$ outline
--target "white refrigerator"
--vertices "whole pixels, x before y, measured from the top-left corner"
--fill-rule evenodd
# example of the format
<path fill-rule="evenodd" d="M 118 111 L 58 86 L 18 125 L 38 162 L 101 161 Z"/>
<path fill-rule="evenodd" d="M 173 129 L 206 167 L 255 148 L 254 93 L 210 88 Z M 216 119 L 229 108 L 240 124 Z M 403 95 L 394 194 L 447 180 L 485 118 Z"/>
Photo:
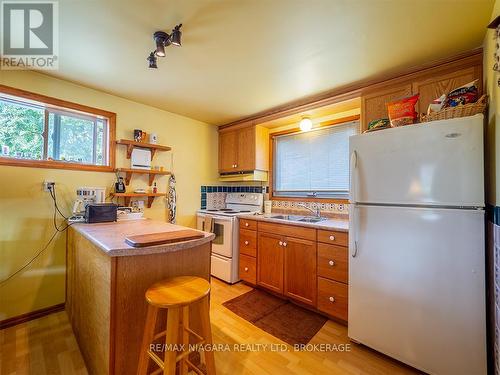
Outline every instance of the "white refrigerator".
<path fill-rule="evenodd" d="M 486 375 L 485 239 L 483 136 L 483 115 L 438 121 L 369 133 L 350 137 L 349 278 L 348 335 L 352 340 L 363 344 L 430 374 Z"/>

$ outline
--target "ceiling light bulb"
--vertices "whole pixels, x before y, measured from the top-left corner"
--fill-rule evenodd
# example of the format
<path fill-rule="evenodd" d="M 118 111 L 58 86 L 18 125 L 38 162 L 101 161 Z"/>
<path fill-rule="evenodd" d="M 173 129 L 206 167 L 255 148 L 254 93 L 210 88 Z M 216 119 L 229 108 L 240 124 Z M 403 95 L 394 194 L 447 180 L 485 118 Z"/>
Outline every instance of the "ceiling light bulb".
<path fill-rule="evenodd" d="M 300 129 L 305 132 L 308 131 L 310 131 L 312 128 L 312 122 L 310 118 L 306 117 L 305 117 L 303 118 L 302 118 L 299 124 Z"/>

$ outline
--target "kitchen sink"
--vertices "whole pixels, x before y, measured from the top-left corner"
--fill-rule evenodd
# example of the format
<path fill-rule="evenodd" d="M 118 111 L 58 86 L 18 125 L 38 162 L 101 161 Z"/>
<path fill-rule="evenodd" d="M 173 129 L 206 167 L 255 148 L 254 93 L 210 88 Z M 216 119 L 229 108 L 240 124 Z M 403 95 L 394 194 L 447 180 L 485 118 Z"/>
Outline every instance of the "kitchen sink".
<path fill-rule="evenodd" d="M 278 215 L 271 217 L 274 219 L 292 221 L 300 222 L 315 223 L 327 220 L 327 218 L 310 216 L 287 215 Z"/>

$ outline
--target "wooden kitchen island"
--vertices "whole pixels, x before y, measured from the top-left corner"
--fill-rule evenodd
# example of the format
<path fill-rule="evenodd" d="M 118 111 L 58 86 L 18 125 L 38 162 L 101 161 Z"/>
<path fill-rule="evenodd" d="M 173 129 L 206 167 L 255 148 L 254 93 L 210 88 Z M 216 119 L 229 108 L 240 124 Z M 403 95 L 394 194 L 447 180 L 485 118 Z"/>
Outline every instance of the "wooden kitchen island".
<path fill-rule="evenodd" d="M 74 224 L 69 228 L 67 236 L 67 258 L 66 309 L 75 335 L 87 367 L 90 374 L 136 374 L 146 314 L 147 306 L 144 295 L 147 288 L 157 281 L 171 277 L 183 275 L 199 276 L 209 280 L 211 242 L 214 238 L 214 234 L 204 233 L 204 238 L 170 244 L 139 248 L 133 248 L 125 243 L 125 236 L 174 231 L 187 228 L 148 219 L 110 223 L 90 224 Z M 194 321 L 196 307 L 192 312 Z"/>

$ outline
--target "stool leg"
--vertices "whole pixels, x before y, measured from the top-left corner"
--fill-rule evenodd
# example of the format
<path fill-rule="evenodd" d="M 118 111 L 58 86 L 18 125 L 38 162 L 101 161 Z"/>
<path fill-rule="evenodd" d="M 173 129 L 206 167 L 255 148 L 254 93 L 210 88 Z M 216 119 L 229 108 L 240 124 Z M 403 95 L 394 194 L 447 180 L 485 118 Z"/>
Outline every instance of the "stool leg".
<path fill-rule="evenodd" d="M 212 340 L 211 327 L 209 313 L 209 297 L 207 296 L 200 301 L 200 309 L 199 307 L 200 315 L 200 319 L 202 336 L 205 340 L 205 345 L 212 345 Z M 204 351 L 206 367 L 207 371 L 207 375 L 216 375 L 215 362 L 214 357 L 214 353 L 211 349 L 207 351 Z"/>
<path fill-rule="evenodd" d="M 166 341 L 167 348 L 174 349 L 175 346 L 179 344 L 178 339 L 179 334 L 180 312 L 180 308 L 168 308 L 167 318 Z M 176 369 L 176 362 L 177 350 L 167 350 L 165 354 L 164 365 L 164 375 L 175 375 Z"/>
<path fill-rule="evenodd" d="M 185 305 L 182 309 L 182 344 L 186 345 L 186 350 L 189 351 L 189 333 L 187 330 L 189 327 L 189 307 Z M 181 375 L 187 375 L 188 373 L 188 366 L 186 362 L 187 357 L 183 357 L 181 361 L 180 366 L 180 371 Z"/>
<path fill-rule="evenodd" d="M 155 332 L 156 321 L 159 309 L 156 306 L 148 305 L 146 320 L 145 322 L 143 339 L 141 348 L 139 361 L 137 373 L 139 375 L 146 375 L 148 370 L 149 362 L 149 358 L 148 351 L 150 348 L 150 344 L 152 344 Z"/>

